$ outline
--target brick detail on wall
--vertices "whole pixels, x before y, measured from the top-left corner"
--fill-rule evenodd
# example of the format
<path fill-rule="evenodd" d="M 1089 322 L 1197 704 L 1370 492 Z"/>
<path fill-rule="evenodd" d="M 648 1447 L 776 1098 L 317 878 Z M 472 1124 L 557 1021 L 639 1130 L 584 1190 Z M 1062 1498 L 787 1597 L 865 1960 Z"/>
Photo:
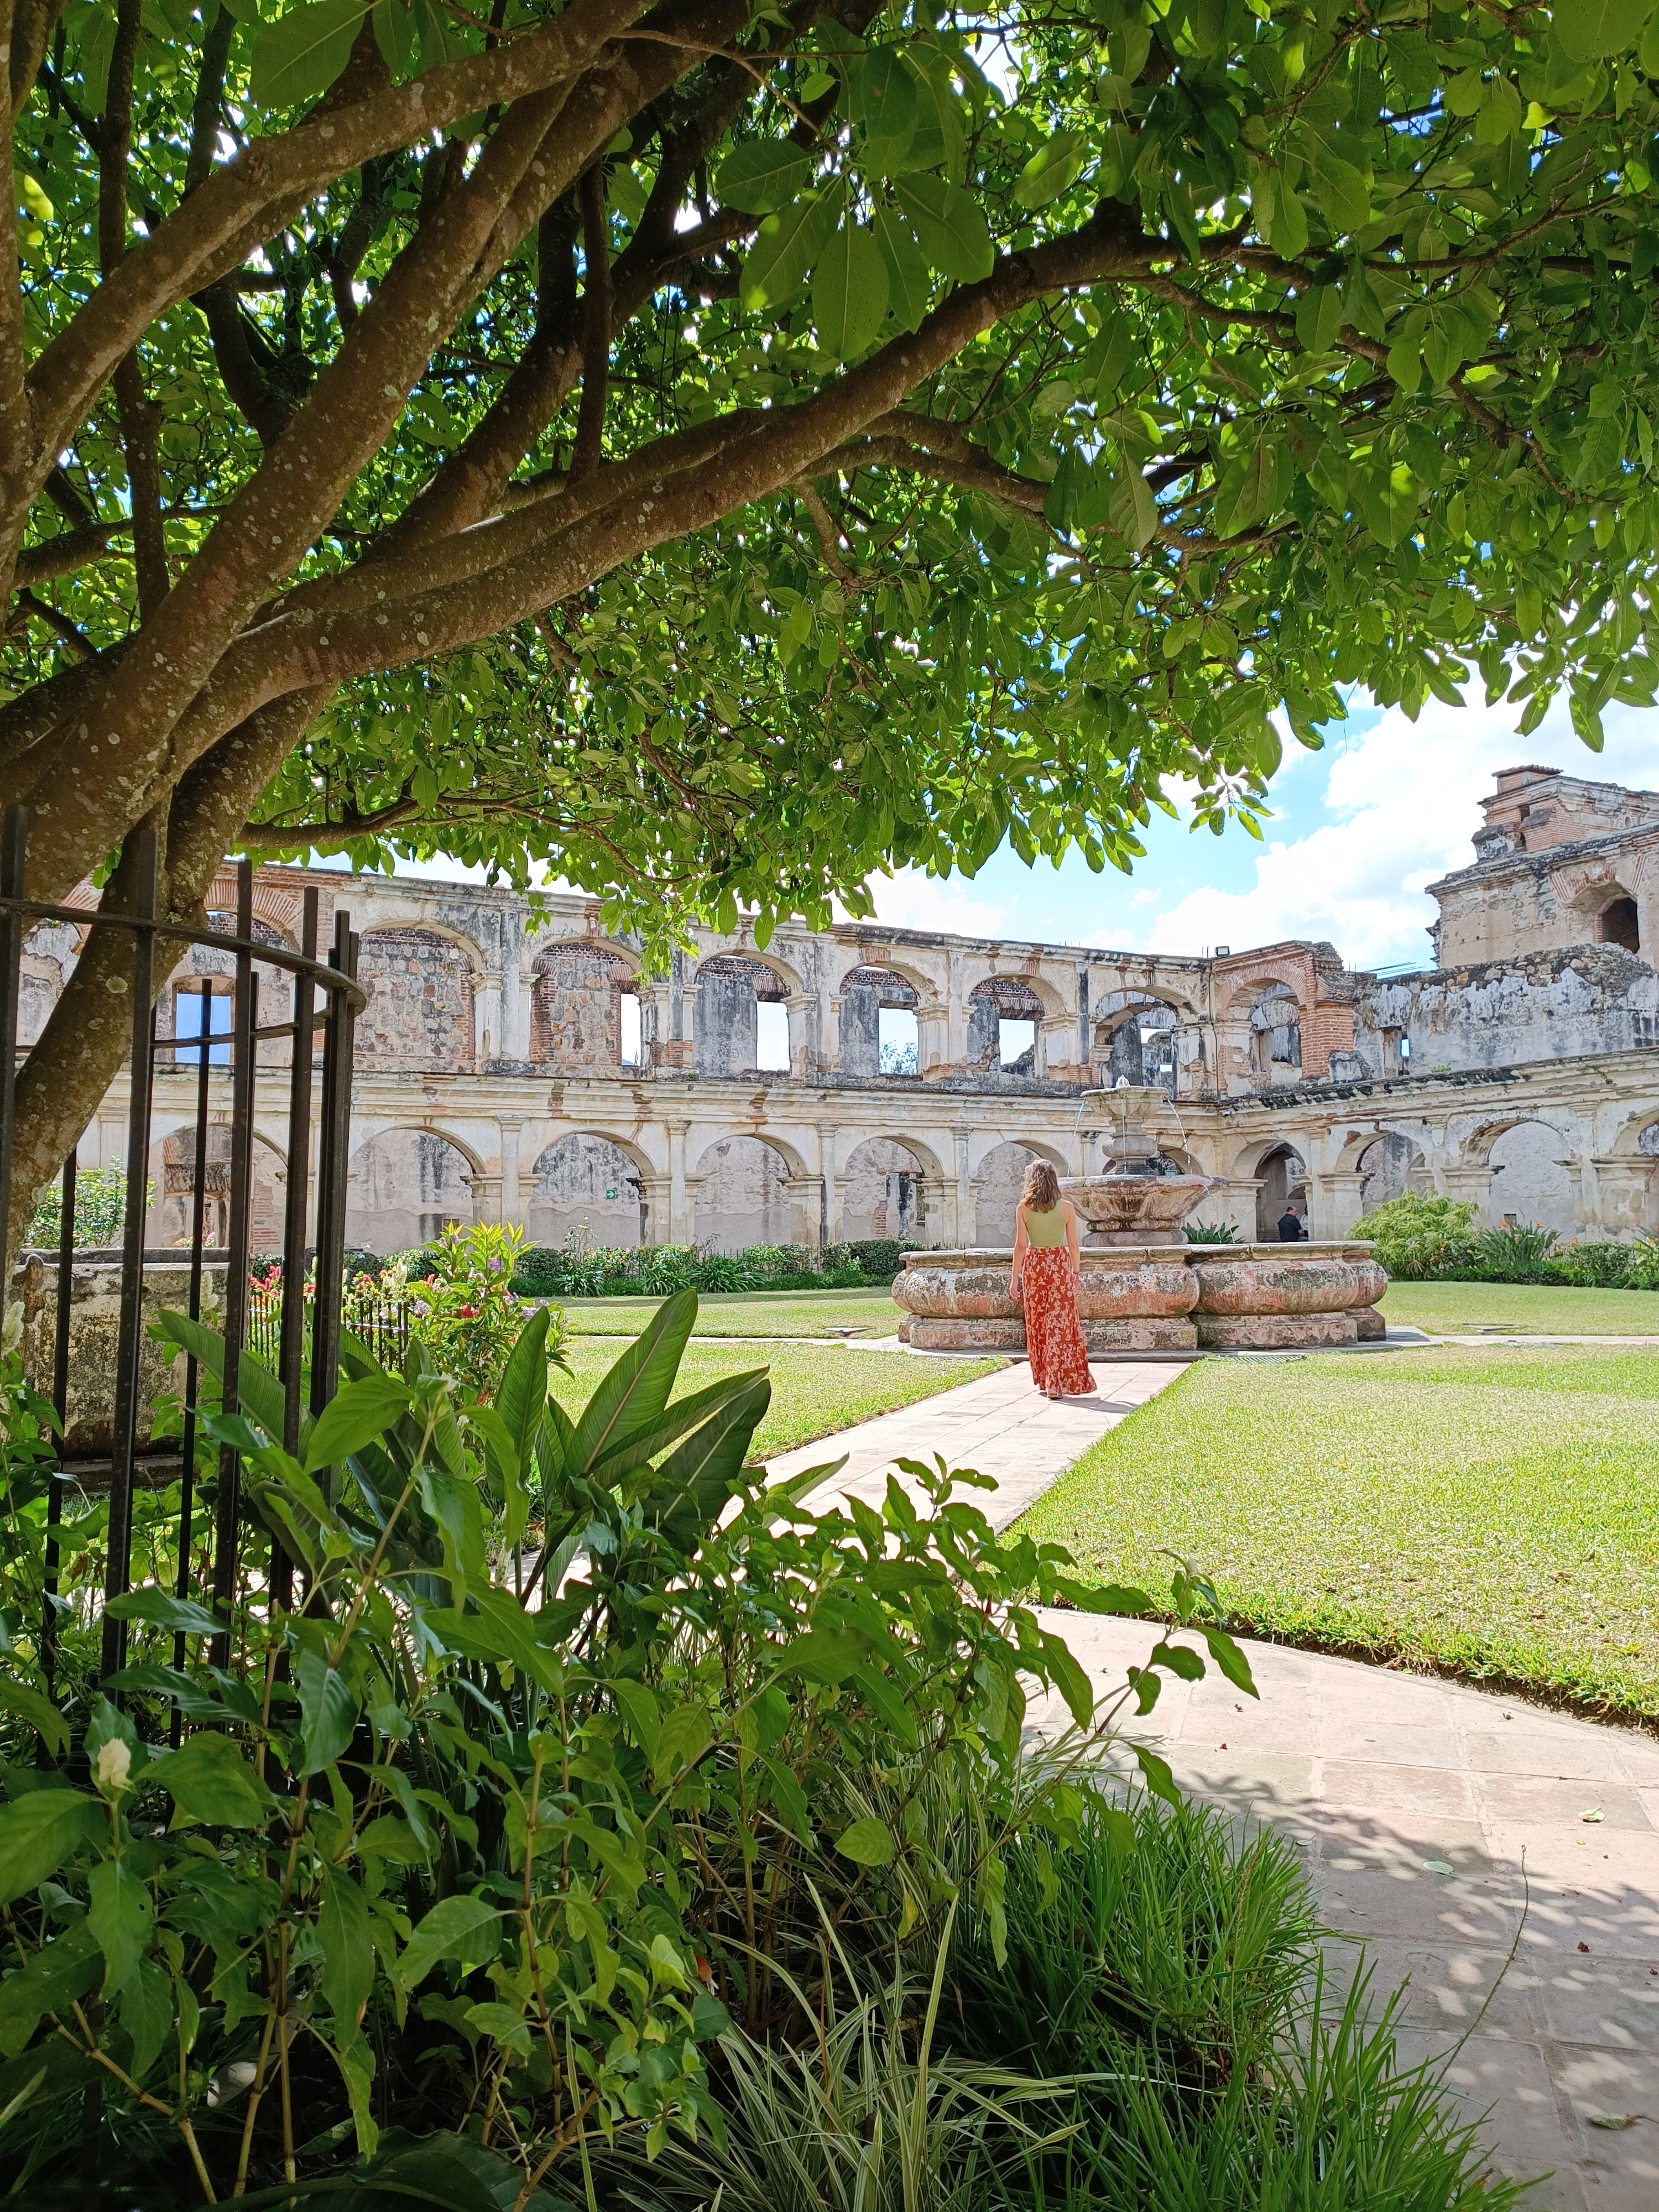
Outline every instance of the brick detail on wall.
<path fill-rule="evenodd" d="M 620 995 L 633 980 L 623 961 L 603 946 L 568 942 L 544 949 L 535 958 L 530 1055 L 536 1066 L 556 1073 L 577 1075 L 614 1075 L 621 1067 Z"/>
<path fill-rule="evenodd" d="M 437 933 L 412 926 L 367 931 L 362 939 L 359 975 L 368 1000 L 356 1027 L 356 1050 L 359 1060 L 371 1065 L 445 1071 L 468 1069 L 475 1059 L 475 986 L 471 963 L 458 945 Z"/>

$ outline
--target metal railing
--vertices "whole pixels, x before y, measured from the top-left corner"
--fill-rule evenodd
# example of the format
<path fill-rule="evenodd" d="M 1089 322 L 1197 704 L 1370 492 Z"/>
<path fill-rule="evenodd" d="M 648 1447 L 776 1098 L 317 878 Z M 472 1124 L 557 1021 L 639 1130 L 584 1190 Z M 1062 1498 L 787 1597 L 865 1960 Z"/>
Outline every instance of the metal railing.
<path fill-rule="evenodd" d="M 305 890 L 299 951 L 253 937 L 252 864 L 239 864 L 234 931 L 187 927 L 158 915 L 158 850 L 153 831 L 137 830 L 136 912 L 34 902 L 26 896 L 27 811 L 14 805 L 0 818 L 0 1194 L 9 1191 L 12 1176 L 22 950 L 29 927 L 46 921 L 127 933 L 132 944 L 130 1078 L 120 1304 L 115 1350 L 106 1604 L 130 1587 L 135 1469 L 139 1421 L 147 1187 L 158 1057 L 197 1073 L 187 1312 L 201 1319 L 210 1114 L 228 1109 L 228 1224 L 222 1258 L 229 1263 L 223 1313 L 223 1403 L 239 1403 L 240 1360 L 250 1344 L 249 1272 L 258 1042 L 271 1037 L 293 1040 L 286 1080 L 287 1188 L 282 1253 L 287 1280 L 301 1279 L 314 1251 L 315 1297 L 283 1304 L 269 1353 L 284 1389 L 283 1445 L 295 1447 L 305 1395 L 315 1413 L 331 1398 L 337 1372 L 354 1024 L 367 999 L 356 977 L 359 940 L 340 909 L 328 958 L 318 955 L 319 891 Z M 199 1036 L 157 1037 L 155 1005 L 168 971 L 161 958 L 188 945 L 225 951 L 234 962 L 230 1030 L 214 1029 L 204 976 Z M 240 1455 L 228 1444 L 220 1449 L 210 1592 L 216 1615 L 228 1622 L 236 1587 L 240 1515 Z M 52 1394 L 61 1428 L 67 1416 L 74 1247 L 76 1146 L 64 1160 Z M 197 1362 L 185 1361 L 178 1595 L 188 1597 L 197 1436 Z M 49 1495 L 42 1655 L 50 1680 L 55 1650 L 58 1528 L 66 1472 L 61 1462 Z M 291 1018 L 264 1027 L 258 1023 L 256 963 L 293 977 Z M 101 1668 L 106 1677 L 125 1664 L 126 1624 L 105 1612 Z M 294 1564 L 278 1547 L 272 1549 L 270 1594 L 274 1605 L 292 1607 Z M 0 1282 L 10 1295 L 3 1216 L 0 1215 Z M 307 1239 L 313 1151 L 316 1171 L 313 1244 Z M 228 1630 L 211 1646 L 215 1664 L 228 1663 Z"/>

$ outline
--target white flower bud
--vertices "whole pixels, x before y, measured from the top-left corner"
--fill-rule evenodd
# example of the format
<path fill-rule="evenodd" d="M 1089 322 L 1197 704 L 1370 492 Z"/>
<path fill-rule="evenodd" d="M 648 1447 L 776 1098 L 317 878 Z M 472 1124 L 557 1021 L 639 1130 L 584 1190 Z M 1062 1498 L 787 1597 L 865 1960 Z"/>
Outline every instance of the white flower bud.
<path fill-rule="evenodd" d="M 118 1737 L 106 1741 L 100 1748 L 94 1768 L 94 1778 L 97 1787 L 107 1795 L 118 1795 L 128 1789 L 131 1759 L 131 1748 L 125 1741 Z"/>

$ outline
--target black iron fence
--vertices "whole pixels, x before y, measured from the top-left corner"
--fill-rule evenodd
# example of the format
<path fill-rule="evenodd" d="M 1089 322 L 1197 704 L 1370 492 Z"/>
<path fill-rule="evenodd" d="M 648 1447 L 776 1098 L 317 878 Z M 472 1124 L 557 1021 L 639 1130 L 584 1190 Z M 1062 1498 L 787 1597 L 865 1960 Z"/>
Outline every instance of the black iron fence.
<path fill-rule="evenodd" d="M 217 1169 L 225 1225 L 226 1291 L 222 1312 L 225 1404 L 238 1402 L 240 1359 L 247 1349 L 274 1366 L 284 1387 L 283 1444 L 295 1449 L 304 1403 L 318 1413 L 334 1393 L 338 1359 L 354 1024 L 366 998 L 356 978 L 359 942 L 339 909 L 327 958 L 318 956 L 319 896 L 305 890 L 298 951 L 254 939 L 252 864 L 239 865 L 234 930 L 192 929 L 158 917 L 157 847 L 153 832 L 138 831 L 137 911 L 125 914 L 32 902 L 26 895 L 27 812 L 14 805 L 0 818 L 0 1194 L 9 1192 L 12 1175 L 22 950 L 30 927 L 47 921 L 126 933 L 132 945 L 126 1181 L 119 1314 L 114 1349 L 106 1602 L 130 1587 L 145 1264 L 189 1262 L 188 1314 L 200 1320 L 210 1182 L 209 1130 L 229 1121 L 228 1158 Z M 287 1181 L 282 1258 L 285 1281 L 302 1281 L 312 1261 L 313 1296 L 279 1302 L 272 1328 L 254 1343 L 249 1275 L 258 1042 L 271 1037 L 292 1040 L 289 1066 L 263 1072 L 287 1089 L 275 1112 L 285 1125 Z M 172 1068 L 196 1073 L 191 1232 L 187 1249 L 145 1255 L 148 1183 L 157 1062 L 170 1054 Z M 196 1033 L 158 1037 L 155 1006 L 172 965 L 188 945 L 218 949 L 234 962 L 229 1028 L 220 1027 L 206 977 Z M 221 1447 L 212 1538 L 211 1601 L 224 1620 L 235 1590 L 239 1554 L 240 1460 L 230 1446 Z M 61 1426 L 69 1401 L 76 1152 L 72 1146 L 64 1163 L 52 1394 Z M 197 1448 L 197 1363 L 185 1362 L 178 1595 L 188 1596 Z M 49 1679 L 53 1666 L 61 1497 L 70 1470 L 61 1462 L 49 1495 L 43 1655 Z M 291 1019 L 260 1025 L 255 962 L 292 976 Z M 125 1664 L 125 1623 L 105 1613 L 101 1671 L 107 1676 Z M 270 1601 L 292 1607 L 294 1565 L 278 1547 L 270 1568 Z M 9 1297 L 10 1263 L 0 1212 L 0 1285 Z M 228 1637 L 216 1638 L 212 1662 L 228 1663 Z"/>
<path fill-rule="evenodd" d="M 357 1279 L 342 1295 L 342 1313 L 345 1326 L 383 1366 L 400 1368 L 408 1352 L 411 1324 L 410 1306 L 404 1296 Z M 255 1279 L 250 1289 L 246 1348 L 264 1364 L 276 1368 L 280 1361 L 290 1279 L 284 1268 L 271 1268 L 261 1278 L 256 1262 Z M 301 1287 L 302 1365 L 309 1370 L 316 1286 L 315 1273 L 307 1273 Z"/>

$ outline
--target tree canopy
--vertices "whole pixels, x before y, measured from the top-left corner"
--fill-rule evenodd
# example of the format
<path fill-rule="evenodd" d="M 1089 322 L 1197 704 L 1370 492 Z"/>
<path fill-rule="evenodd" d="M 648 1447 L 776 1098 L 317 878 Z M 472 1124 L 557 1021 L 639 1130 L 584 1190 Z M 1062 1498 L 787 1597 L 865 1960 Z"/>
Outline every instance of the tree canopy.
<path fill-rule="evenodd" d="M 52 898 L 100 866 L 125 897 L 136 823 L 161 834 L 167 911 L 193 918 L 222 854 L 443 848 L 518 873 L 544 857 L 659 939 L 681 913 L 860 910 L 874 866 L 975 867 L 997 847 L 1124 865 L 1165 778 L 1195 786 L 1200 820 L 1261 812 L 1282 706 L 1306 744 L 1354 684 L 1411 712 L 1479 678 L 1532 729 L 1564 686 L 1587 743 L 1607 701 L 1650 701 L 1659 27 L 1643 0 L 1589 0 L 1571 11 L 1404 0 L 1024 0 L 984 10 L 924 0 L 318 0 L 261 18 L 251 0 L 10 0 L 15 268 L 0 278 L 0 543 L 9 581 L 0 796 L 30 806 L 30 890 Z M 127 951 L 97 933 L 22 1079 L 19 1183 L 49 1175 L 122 1054 L 107 989 Z"/>

